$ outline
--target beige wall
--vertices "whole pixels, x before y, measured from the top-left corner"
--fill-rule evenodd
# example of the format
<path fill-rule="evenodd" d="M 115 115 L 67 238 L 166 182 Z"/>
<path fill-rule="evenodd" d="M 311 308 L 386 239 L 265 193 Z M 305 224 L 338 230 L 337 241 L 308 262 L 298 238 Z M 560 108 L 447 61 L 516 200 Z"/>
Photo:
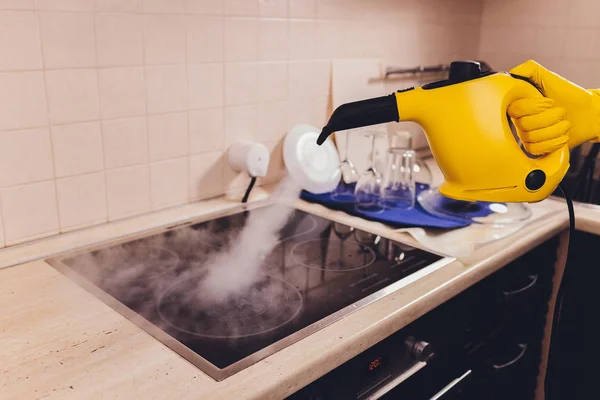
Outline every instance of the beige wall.
<path fill-rule="evenodd" d="M 298 123 L 322 124 L 326 116 L 331 60 L 337 58 L 378 57 L 388 64 L 410 66 L 477 56 L 481 10 L 480 0 L 0 0 L 0 247 L 213 196 L 246 184 L 245 179 L 235 179 L 223 162 L 223 152 L 231 142 L 243 138 L 259 140 L 275 151 L 271 179 L 275 179 L 283 168 L 277 145 L 288 128 Z"/>
<path fill-rule="evenodd" d="M 480 57 L 490 61 L 496 69 L 508 69 L 529 58 L 533 59 L 582 86 L 589 88 L 600 88 L 600 0 L 484 0 L 480 50 Z"/>

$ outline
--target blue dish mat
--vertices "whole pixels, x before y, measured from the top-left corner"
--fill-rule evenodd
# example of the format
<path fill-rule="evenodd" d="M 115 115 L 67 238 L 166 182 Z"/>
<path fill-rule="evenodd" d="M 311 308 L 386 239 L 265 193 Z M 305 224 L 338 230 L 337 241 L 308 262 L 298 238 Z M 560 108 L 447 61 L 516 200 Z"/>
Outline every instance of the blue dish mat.
<path fill-rule="evenodd" d="M 436 217 L 426 212 L 417 202 L 412 210 L 385 210 L 380 213 L 371 213 L 356 210 L 353 202 L 339 202 L 331 199 L 330 193 L 320 194 L 314 194 L 306 191 L 302 191 L 301 198 L 309 202 L 318 203 L 323 205 L 328 208 L 345 212 L 352 215 L 379 222 L 395 227 L 410 227 L 449 228 L 454 228 L 463 227 L 469 225 L 468 221 L 461 221 Z M 417 195 L 421 192 L 429 189 L 429 185 L 422 184 L 418 183 L 416 189 Z"/>

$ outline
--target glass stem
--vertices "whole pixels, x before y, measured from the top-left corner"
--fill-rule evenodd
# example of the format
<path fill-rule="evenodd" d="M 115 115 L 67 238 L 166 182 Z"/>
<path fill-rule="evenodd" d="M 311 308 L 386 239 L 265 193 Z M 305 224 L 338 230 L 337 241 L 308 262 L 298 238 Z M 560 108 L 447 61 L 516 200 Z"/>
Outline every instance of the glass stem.
<path fill-rule="evenodd" d="M 352 131 L 346 131 L 345 150 L 343 159 L 345 160 L 345 161 L 349 159 L 349 153 L 348 155 L 349 149 L 350 135 Z"/>
<path fill-rule="evenodd" d="M 371 160 L 371 169 L 375 170 L 375 134 L 373 134 L 372 137 L 372 143 Z"/>

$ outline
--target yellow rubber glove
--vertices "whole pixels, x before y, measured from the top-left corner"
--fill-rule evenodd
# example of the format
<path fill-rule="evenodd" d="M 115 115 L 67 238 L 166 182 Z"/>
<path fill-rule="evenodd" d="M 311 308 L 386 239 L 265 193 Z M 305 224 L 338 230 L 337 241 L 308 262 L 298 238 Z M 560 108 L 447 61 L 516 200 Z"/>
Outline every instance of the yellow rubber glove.
<path fill-rule="evenodd" d="M 550 152 L 557 149 L 568 140 L 569 147 L 573 148 L 587 141 L 600 141 L 600 90 L 586 90 L 550 71 L 535 62 L 530 60 L 514 68 L 510 72 L 530 79 L 538 85 L 547 99 L 525 99 L 516 101 L 509 106 L 508 113 L 514 120 L 526 150 L 533 154 L 541 154 Z"/>
<path fill-rule="evenodd" d="M 509 116 L 513 118 L 523 145 L 528 152 L 535 155 L 547 154 L 558 149 L 570 140 L 568 134 L 572 124 L 564 119 L 566 112 L 564 108 L 554 106 L 554 100 L 546 98 L 533 98 L 531 99 L 523 99 L 515 101 L 509 105 L 508 112 Z"/>

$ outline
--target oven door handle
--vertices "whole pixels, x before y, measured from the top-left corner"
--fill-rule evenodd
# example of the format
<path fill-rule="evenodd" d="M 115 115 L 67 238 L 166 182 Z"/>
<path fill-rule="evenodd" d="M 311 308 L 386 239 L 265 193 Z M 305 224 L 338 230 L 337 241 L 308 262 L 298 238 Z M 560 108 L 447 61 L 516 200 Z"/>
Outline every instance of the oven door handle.
<path fill-rule="evenodd" d="M 530 282 L 522 288 L 511 291 L 504 291 L 503 294 L 506 298 L 522 293 L 530 289 L 534 286 L 535 286 L 538 280 L 538 276 L 537 274 L 535 275 L 529 275 Z"/>
<path fill-rule="evenodd" d="M 447 394 L 452 391 L 455 387 L 461 383 L 468 377 L 469 377 L 473 370 L 469 370 L 464 373 L 464 374 L 457 378 L 452 381 L 441 390 L 429 399 L 432 400 L 437 400 L 442 398 Z"/>
<path fill-rule="evenodd" d="M 412 366 L 401 374 L 391 380 L 382 386 L 373 391 L 373 387 L 369 388 L 362 393 L 358 394 L 358 399 L 363 400 L 374 400 L 378 399 L 414 375 L 428 364 L 425 362 L 417 362 Z"/>
<path fill-rule="evenodd" d="M 521 350 L 517 356 L 512 360 L 502 364 L 493 364 L 492 367 L 497 370 L 499 370 L 510 366 L 518 362 L 524 356 L 526 352 L 528 347 L 527 344 L 526 344 L 520 343 L 522 344 L 518 344 L 518 346 Z"/>

